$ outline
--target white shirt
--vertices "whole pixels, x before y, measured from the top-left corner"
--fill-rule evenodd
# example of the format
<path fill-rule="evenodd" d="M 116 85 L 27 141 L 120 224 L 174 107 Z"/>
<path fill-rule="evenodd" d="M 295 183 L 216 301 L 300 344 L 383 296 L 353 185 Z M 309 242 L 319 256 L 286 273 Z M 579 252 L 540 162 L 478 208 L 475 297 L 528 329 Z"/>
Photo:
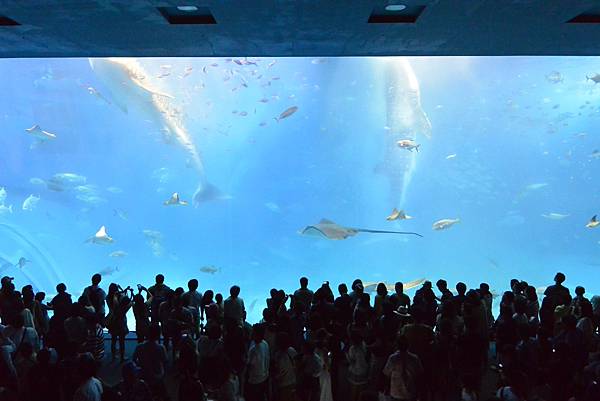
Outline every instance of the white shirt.
<path fill-rule="evenodd" d="M 35 324 L 34 320 L 33 315 L 29 309 L 25 308 L 21 313 L 23 317 L 24 321 L 24 325 L 25 327 L 29 327 L 35 329 Z"/>
<path fill-rule="evenodd" d="M 297 352 L 290 346 L 286 351 L 277 353 L 275 362 L 277 368 L 274 374 L 275 383 L 278 388 L 296 384 L 296 374 L 294 366 L 294 359 L 297 355 Z"/>
<path fill-rule="evenodd" d="M 96 378 L 92 377 L 82 384 L 76 391 L 74 395 L 73 401 L 101 401 L 103 390 L 101 382 Z"/>
<path fill-rule="evenodd" d="M 269 373 L 269 348 L 267 343 L 264 340 L 257 344 L 253 341 L 250 347 L 248 355 L 248 382 L 252 384 L 258 384 L 263 382 L 268 379 Z"/>
<path fill-rule="evenodd" d="M 390 378 L 390 395 L 395 398 L 402 399 L 412 399 L 416 398 L 416 384 L 419 377 L 423 370 L 422 366 L 418 357 L 410 352 L 403 353 L 399 352 L 394 352 L 388 359 L 384 368 L 383 373 Z"/>
<path fill-rule="evenodd" d="M 348 378 L 350 382 L 356 384 L 361 384 L 367 380 L 369 369 L 369 363 L 367 360 L 367 351 L 365 345 L 361 344 L 362 345 L 352 345 L 347 353 L 347 359 L 349 363 L 348 370 L 352 377 Z"/>
<path fill-rule="evenodd" d="M 40 345 L 39 338 L 35 329 L 29 327 L 25 327 L 18 329 L 11 326 L 6 326 L 3 332 L 5 336 L 13 342 L 15 349 L 19 349 L 19 344 L 20 346 L 22 340 L 32 345 L 34 351 L 37 352 L 40 350 Z M 26 331 L 24 336 L 23 330 L 27 330 Z"/>

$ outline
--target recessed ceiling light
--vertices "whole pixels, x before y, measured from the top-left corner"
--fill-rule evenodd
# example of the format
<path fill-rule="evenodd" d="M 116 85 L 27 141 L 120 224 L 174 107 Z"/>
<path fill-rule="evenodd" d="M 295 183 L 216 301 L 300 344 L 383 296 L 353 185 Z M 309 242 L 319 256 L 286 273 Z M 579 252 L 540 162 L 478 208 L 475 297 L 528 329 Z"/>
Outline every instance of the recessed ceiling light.
<path fill-rule="evenodd" d="M 387 5 L 385 8 L 386 11 L 393 11 L 397 12 L 399 11 L 403 11 L 407 6 L 403 4 L 389 4 L 391 5 Z"/>
<path fill-rule="evenodd" d="M 191 5 L 183 5 L 181 6 L 177 6 L 177 9 L 180 11 L 189 12 L 193 12 L 198 10 L 198 7 Z"/>

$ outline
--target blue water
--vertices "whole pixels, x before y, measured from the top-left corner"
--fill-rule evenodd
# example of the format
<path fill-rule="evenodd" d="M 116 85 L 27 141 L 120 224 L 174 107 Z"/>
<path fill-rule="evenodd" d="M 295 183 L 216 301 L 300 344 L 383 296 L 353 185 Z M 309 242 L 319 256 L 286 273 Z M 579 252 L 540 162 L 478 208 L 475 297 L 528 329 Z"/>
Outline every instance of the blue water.
<path fill-rule="evenodd" d="M 156 273 L 165 273 L 167 285 L 184 287 L 190 277 L 198 278 L 202 289 L 211 288 L 226 294 L 230 285 L 239 283 L 247 306 L 266 297 L 271 287 L 294 290 L 301 275 L 309 276 L 313 287 L 327 279 L 334 285 L 356 279 L 389 282 L 444 278 L 452 283 L 461 280 L 474 287 L 484 280 L 498 291 L 504 290 L 511 278 L 518 277 L 537 287 L 548 285 L 556 270 L 565 272 L 568 286 L 584 284 L 589 294 L 600 293 L 600 231 L 584 227 L 593 214 L 600 213 L 600 159 L 592 155 L 600 146 L 600 86 L 585 78 L 600 72 L 600 57 L 469 57 L 461 58 L 413 58 L 409 60 L 419 82 L 421 107 L 431 123 L 431 140 L 417 133 L 416 141 L 421 144 L 403 206 L 390 203 L 390 185 L 379 169 L 386 145 L 386 80 L 379 65 L 386 60 L 373 58 L 315 59 L 247 59 L 258 64 L 242 65 L 223 59 L 139 59 L 148 76 L 143 79 L 169 95 L 203 162 L 206 179 L 221 190 L 221 199 L 188 206 L 163 206 L 174 191 L 191 204 L 200 176 L 185 147 L 131 101 L 126 113 L 117 105 L 114 89 L 91 68 L 87 59 L 0 60 L 0 186 L 6 189 L 5 207 L 13 205 L 13 212 L 0 213 L 0 258 L 14 264 L 23 256 L 30 261 L 21 269 L 4 263 L 1 274 L 14 275 L 18 287 L 32 280 L 37 289 L 52 294 L 56 282 L 65 281 L 71 293 L 78 294 L 94 272 L 104 272 L 104 283 L 151 284 Z M 300 235 L 299 231 L 324 217 L 350 227 L 420 232 L 424 237 L 361 233 L 342 242 Z M 66 187 L 58 192 L 49 188 L 48 179 L 65 172 L 85 177 L 84 188 Z M 104 224 L 115 243 L 107 245 L 85 243 Z M 57 138 L 39 143 L 24 130 L 38 124 Z M 399 222 L 385 221 L 393 206 L 402 206 L 413 219 Z M 460 222 L 444 231 L 432 231 L 432 223 L 443 218 L 460 218 Z M 22 209 L 23 201 L 31 194 L 41 198 L 32 211 Z M 278 122 L 273 119 L 294 105 L 298 112 Z M 569 215 L 559 221 L 541 217 L 549 212 Z M 143 230 L 159 231 L 161 237 L 151 242 Z M 250 321 L 259 318 L 259 306 L 250 311 Z M 207 265 L 218 270 L 212 274 L 200 270 Z M 117 250 L 128 254 L 123 257 L 108 256 Z"/>

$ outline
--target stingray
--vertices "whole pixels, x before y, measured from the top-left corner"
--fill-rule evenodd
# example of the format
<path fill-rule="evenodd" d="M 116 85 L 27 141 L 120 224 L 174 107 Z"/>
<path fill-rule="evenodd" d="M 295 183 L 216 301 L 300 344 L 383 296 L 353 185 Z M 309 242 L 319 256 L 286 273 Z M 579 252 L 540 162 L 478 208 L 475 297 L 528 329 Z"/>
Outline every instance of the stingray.
<path fill-rule="evenodd" d="M 334 240 L 342 240 L 356 235 L 362 232 L 366 233 L 387 234 L 394 234 L 415 235 L 421 237 L 423 235 L 413 232 L 390 231 L 384 230 L 376 230 L 361 228 L 353 228 L 341 226 L 327 219 L 322 219 L 319 223 L 314 225 L 310 225 L 304 228 L 301 232 L 301 234 L 308 235 L 315 235 Z"/>

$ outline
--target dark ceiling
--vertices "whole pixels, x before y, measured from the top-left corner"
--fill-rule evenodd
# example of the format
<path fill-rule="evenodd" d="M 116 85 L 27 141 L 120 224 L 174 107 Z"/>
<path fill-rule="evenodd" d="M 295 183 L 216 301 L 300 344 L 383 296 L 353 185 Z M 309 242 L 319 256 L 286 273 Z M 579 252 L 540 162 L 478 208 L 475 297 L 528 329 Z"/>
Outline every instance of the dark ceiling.
<path fill-rule="evenodd" d="M 168 1 L 134 0 L 111 1 L 107 0 L 0 0 L 0 14 L 22 25 L 0 27 L 0 57 L 157 56 L 354 56 L 389 55 L 600 55 L 600 23 L 589 23 L 600 19 L 600 2 L 591 0 L 406 0 L 392 1 L 330 0 L 297 1 L 287 0 L 194 0 Z M 209 8 L 217 24 L 171 25 L 157 8 L 191 5 Z M 425 7 L 415 23 L 368 23 L 371 12 L 391 3 Z M 566 23 L 581 14 L 587 23 Z"/>

